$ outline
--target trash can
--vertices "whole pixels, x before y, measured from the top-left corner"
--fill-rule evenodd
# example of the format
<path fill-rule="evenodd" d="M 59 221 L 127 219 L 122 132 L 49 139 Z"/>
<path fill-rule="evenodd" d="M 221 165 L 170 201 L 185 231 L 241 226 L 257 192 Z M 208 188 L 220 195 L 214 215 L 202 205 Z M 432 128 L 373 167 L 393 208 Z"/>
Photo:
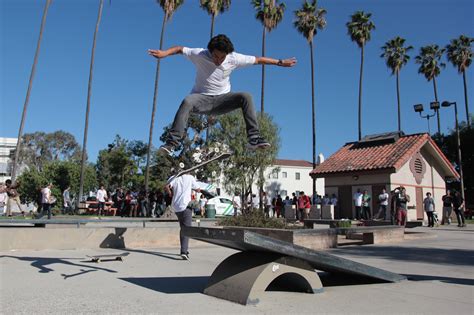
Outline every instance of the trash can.
<path fill-rule="evenodd" d="M 205 206 L 205 217 L 208 218 L 215 218 L 216 214 L 216 210 L 215 205 L 211 204 L 209 204 Z"/>

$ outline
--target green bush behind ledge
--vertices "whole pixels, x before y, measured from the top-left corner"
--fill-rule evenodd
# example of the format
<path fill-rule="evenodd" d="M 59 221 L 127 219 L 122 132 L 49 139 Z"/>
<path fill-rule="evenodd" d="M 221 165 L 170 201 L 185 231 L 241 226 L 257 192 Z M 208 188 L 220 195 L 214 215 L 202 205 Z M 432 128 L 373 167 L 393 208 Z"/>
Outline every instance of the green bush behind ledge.
<path fill-rule="evenodd" d="M 217 225 L 224 226 L 238 226 L 247 227 L 270 228 L 274 228 L 283 229 L 288 228 L 286 225 L 285 219 L 279 218 L 266 218 L 263 212 L 257 209 L 253 209 L 253 210 L 246 214 L 239 216 L 222 218 L 217 221 Z"/>

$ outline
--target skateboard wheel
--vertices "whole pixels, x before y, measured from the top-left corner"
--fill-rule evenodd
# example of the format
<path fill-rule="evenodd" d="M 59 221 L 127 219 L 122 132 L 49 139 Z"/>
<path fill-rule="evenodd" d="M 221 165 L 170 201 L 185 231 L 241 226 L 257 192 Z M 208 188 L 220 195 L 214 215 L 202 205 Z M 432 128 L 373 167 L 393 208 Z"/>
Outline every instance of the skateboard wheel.
<path fill-rule="evenodd" d="M 214 152 L 217 153 L 219 152 L 219 148 L 217 146 L 215 149 L 214 147 Z"/>
<path fill-rule="evenodd" d="M 185 166 L 183 162 L 180 162 L 179 165 L 180 168 L 183 169 L 184 169 Z"/>

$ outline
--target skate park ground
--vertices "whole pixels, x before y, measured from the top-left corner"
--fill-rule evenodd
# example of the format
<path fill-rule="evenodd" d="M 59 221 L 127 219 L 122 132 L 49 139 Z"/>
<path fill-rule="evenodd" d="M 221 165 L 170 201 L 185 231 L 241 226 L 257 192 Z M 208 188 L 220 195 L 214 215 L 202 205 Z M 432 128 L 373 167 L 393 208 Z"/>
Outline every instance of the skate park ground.
<path fill-rule="evenodd" d="M 294 313 L 317 314 L 474 314 L 474 227 L 461 228 L 451 225 L 436 228 L 418 227 L 409 232 L 428 232 L 427 237 L 409 237 L 403 243 L 375 245 L 348 245 L 329 250 L 332 254 L 405 275 L 410 279 L 397 283 L 366 283 L 332 275 L 321 274 L 325 292 L 318 294 L 310 294 L 294 292 L 266 291 L 257 305 L 245 306 L 208 296 L 202 293 L 209 278 L 216 266 L 235 251 L 227 248 L 204 244 L 190 248 L 190 261 L 180 260 L 178 247 L 107 249 L 1 251 L 0 256 L 0 307 L 3 314 L 88 313 L 146 314 L 238 314 L 283 314 Z M 123 262 L 115 261 L 92 263 L 89 256 L 128 253 Z"/>

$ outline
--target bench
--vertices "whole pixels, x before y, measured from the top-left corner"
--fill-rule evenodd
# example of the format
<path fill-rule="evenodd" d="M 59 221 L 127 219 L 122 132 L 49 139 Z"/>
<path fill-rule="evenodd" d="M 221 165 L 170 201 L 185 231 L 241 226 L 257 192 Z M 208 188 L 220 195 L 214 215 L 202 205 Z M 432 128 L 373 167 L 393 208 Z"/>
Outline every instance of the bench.
<path fill-rule="evenodd" d="M 337 234 L 340 235 L 345 235 L 347 239 L 361 239 L 363 242 L 363 244 L 380 244 L 385 243 L 400 242 L 404 240 L 405 227 L 399 226 L 357 226 L 359 227 L 336 228 Z"/>

